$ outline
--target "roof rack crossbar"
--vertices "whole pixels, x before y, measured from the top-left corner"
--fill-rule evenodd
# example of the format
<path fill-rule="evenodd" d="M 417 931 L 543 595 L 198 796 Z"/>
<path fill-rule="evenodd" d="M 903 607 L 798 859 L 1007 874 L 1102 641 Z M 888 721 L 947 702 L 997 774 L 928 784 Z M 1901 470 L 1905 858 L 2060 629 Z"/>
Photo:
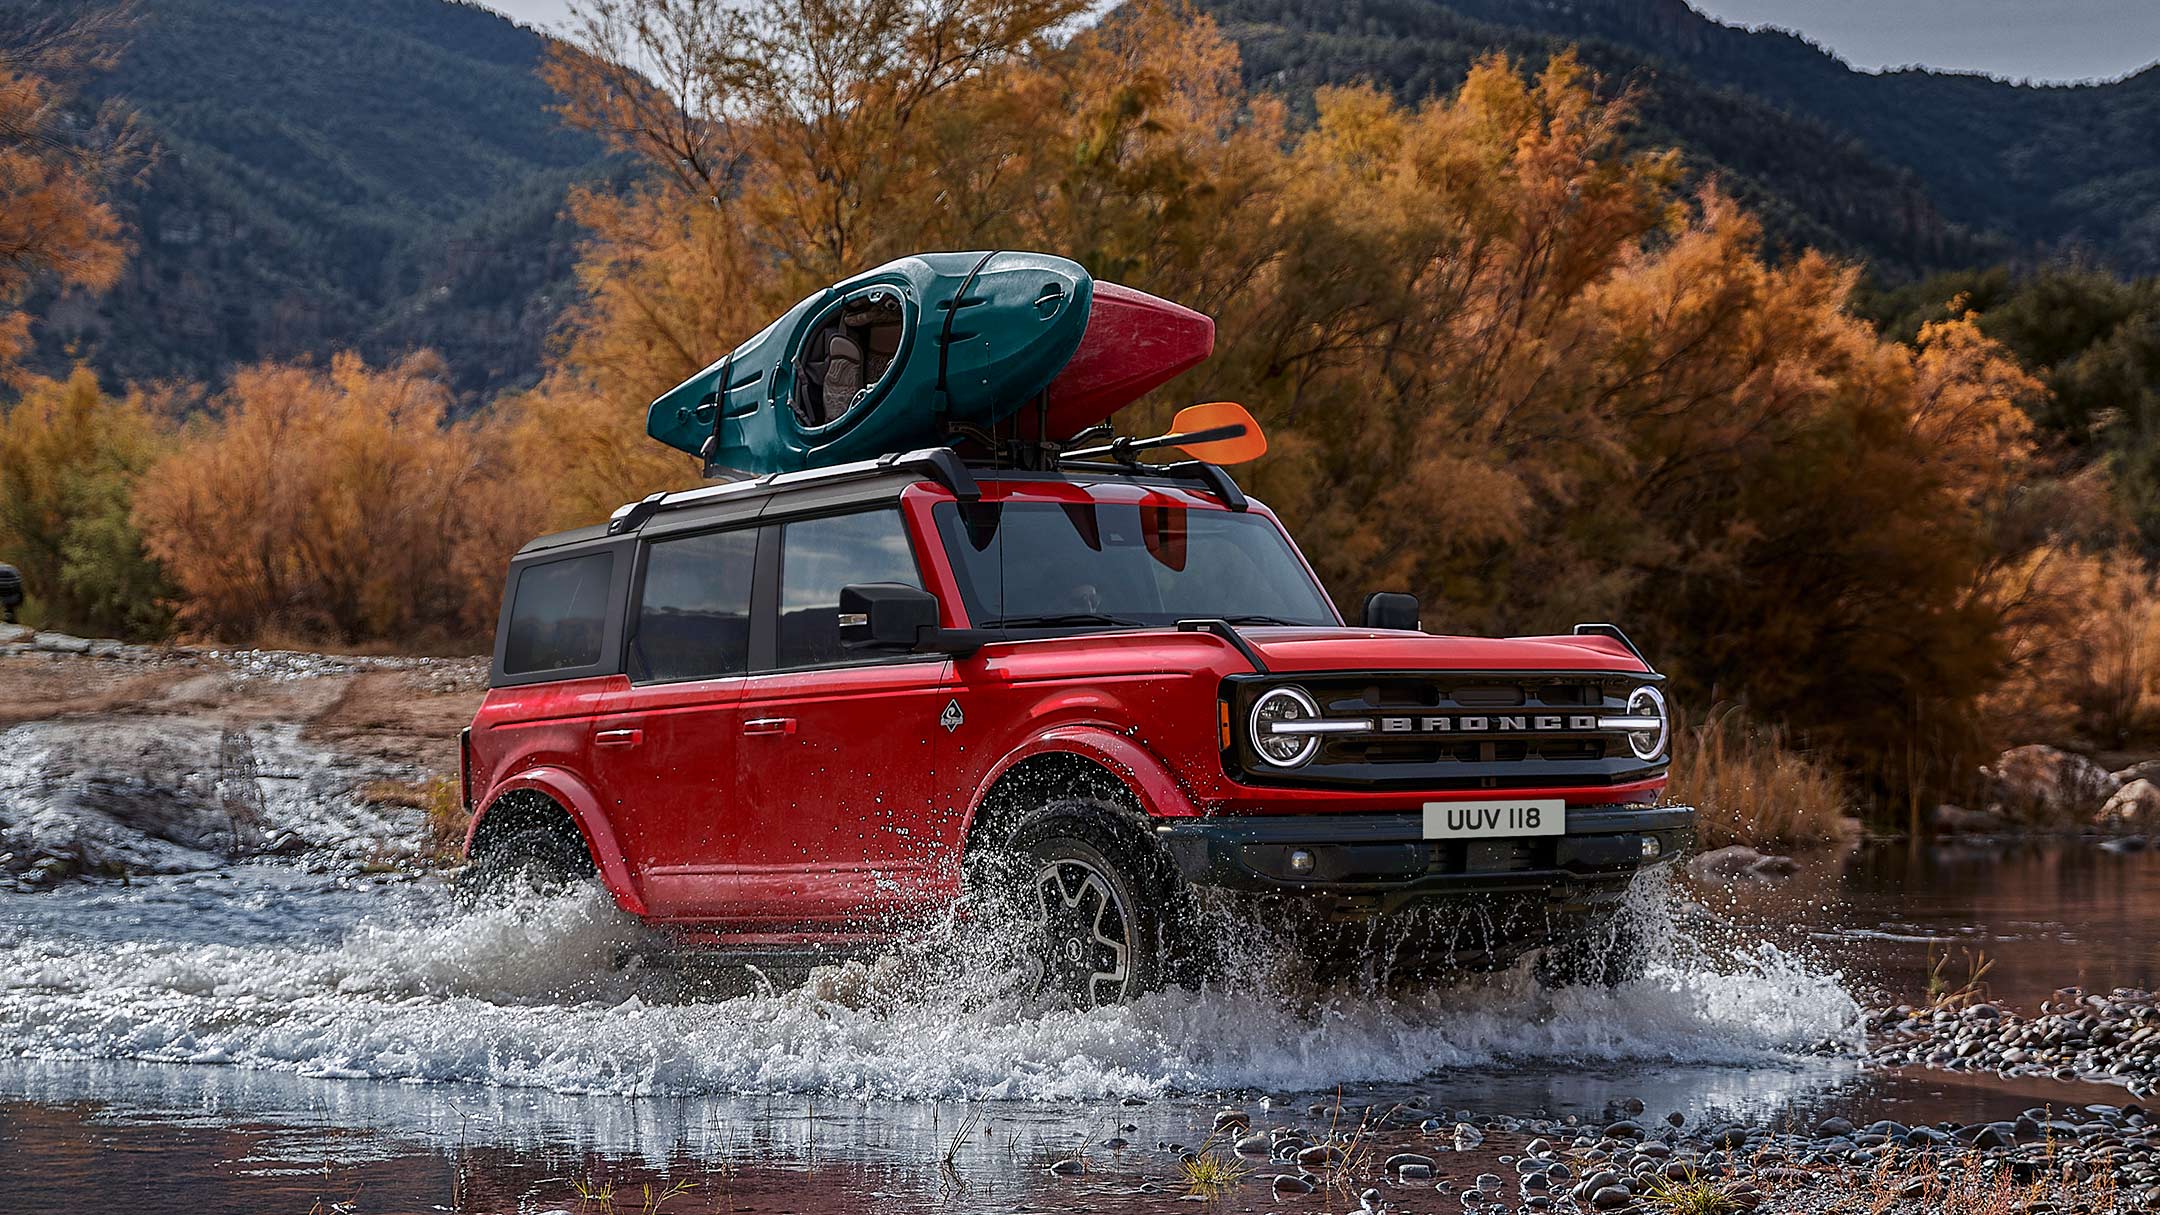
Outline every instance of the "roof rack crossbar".
<path fill-rule="evenodd" d="M 919 449 L 829 467 L 766 475 L 749 480 L 679 492 L 658 492 L 618 509 L 607 524 L 608 535 L 618 535 L 635 530 L 663 511 L 699 505 L 747 487 L 777 484 L 833 484 L 905 471 L 920 472 L 963 500 L 978 500 L 982 490 L 959 455 L 949 447 Z"/>
<path fill-rule="evenodd" d="M 1084 471 L 1089 473 L 1131 476 L 1150 476 L 1199 481 L 1231 511 L 1243 512 L 1249 509 L 1250 503 L 1227 471 L 1217 465 L 1195 460 L 1164 464 L 1127 463 L 1111 461 L 1092 461 L 1060 460 L 1058 467 L 1062 470 Z"/>

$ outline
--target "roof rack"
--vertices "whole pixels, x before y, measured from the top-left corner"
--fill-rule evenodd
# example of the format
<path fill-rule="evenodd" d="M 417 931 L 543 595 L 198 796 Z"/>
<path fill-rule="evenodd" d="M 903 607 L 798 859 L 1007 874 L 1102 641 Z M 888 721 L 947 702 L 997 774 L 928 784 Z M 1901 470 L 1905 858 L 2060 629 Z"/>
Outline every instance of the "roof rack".
<path fill-rule="evenodd" d="M 1199 481 L 1233 512 L 1245 512 L 1251 504 L 1227 471 L 1219 466 L 1196 460 L 1157 465 L 1111 461 L 1077 461 L 1067 460 L 1054 465 L 1058 471 L 1084 471 L 1089 473 L 1134 476 L 1151 476 Z"/>
<path fill-rule="evenodd" d="M 619 535 L 635 530 L 659 513 L 723 500 L 746 491 L 803 485 L 828 485 L 910 471 L 921 473 L 964 501 L 978 500 L 982 493 L 973 471 L 1024 471 L 989 462 L 968 463 L 951 446 L 919 449 L 829 467 L 760 475 L 690 490 L 658 492 L 617 509 L 606 524 L 606 535 Z M 1219 466 L 1195 460 L 1155 465 L 1113 460 L 1067 460 L 1053 463 L 1047 471 L 1068 471 L 1110 476 L 1143 476 L 1197 481 L 1233 511 L 1245 512 L 1251 504 L 1228 473 Z"/>
<path fill-rule="evenodd" d="M 825 485 L 884 476 L 897 471 L 916 471 L 939 483 L 961 500 L 978 500 L 982 491 L 965 463 L 951 447 L 920 449 L 822 468 L 776 473 L 691 490 L 655 493 L 615 511 L 607 525 L 608 535 L 618 535 L 636 529 L 659 512 L 699 505 L 752 489 L 811 484 Z"/>

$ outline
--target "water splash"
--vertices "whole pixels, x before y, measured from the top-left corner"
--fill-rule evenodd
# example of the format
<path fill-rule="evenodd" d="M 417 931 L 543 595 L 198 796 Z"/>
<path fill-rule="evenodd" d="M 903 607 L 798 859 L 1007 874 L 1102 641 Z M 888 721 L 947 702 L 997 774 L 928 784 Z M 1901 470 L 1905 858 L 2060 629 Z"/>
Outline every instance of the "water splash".
<path fill-rule="evenodd" d="M 1674 915 L 1675 901 L 1652 886 L 1637 893 L 1664 960 L 1622 988 L 1544 991 L 1524 967 L 1458 984 L 1387 993 L 1298 982 L 1294 966 L 1263 958 L 1222 984 L 1160 993 L 1123 1008 L 1035 1014 L 1019 1008 L 993 964 L 1003 944 L 981 925 L 957 921 L 888 959 L 817 971 L 806 984 L 723 995 L 685 991 L 677 976 L 621 961 L 639 943 L 639 928 L 595 893 L 523 898 L 458 915 L 437 892 L 411 885 L 389 888 L 388 906 L 327 940 L 285 936 L 225 945 L 163 934 L 153 925 L 127 940 L 81 938 L 50 920 L 0 933 L 0 1049 L 31 1058 L 94 1058 L 225 1064 L 311 1075 L 474 1083 L 576 1092 L 655 1094 L 817 1093 L 856 1097 L 1075 1100 L 1231 1089 L 1309 1091 L 1364 1081 L 1400 1081 L 1461 1069 L 1639 1061 L 1750 1065 L 1787 1058 L 1825 1038 L 1856 1038 L 1859 1010 L 1839 979 L 1766 945 L 1716 948 Z"/>

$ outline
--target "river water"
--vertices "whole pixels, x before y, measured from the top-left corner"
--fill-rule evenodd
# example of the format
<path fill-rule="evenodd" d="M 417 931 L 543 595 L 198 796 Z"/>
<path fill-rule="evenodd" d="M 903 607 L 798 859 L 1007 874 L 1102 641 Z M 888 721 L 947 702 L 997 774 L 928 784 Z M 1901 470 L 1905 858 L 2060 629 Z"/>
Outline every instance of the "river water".
<path fill-rule="evenodd" d="M 1861 1007 L 1920 995 L 1935 968 L 1961 981 L 1983 961 L 1992 997 L 2027 1011 L 2061 985 L 2149 987 L 2160 981 L 2160 855 L 2054 842 L 1992 849 L 1883 845 L 1813 862 L 1790 883 L 1715 890 L 1645 887 L 1639 902 L 1667 930 L 1666 964 L 1620 991 L 1545 993 L 1519 973 L 1405 995 L 1315 990 L 1278 971 L 1088 1014 L 1024 1015 L 978 984 L 961 942 L 937 941 L 894 966 L 821 975 L 807 987 L 687 994 L 672 974 L 612 965 L 632 931 L 601 899 L 572 896 L 459 915 L 436 882 L 258 867 L 0 898 L 0 1209 L 256 1211 L 489 1211 L 579 1209 L 579 1189 L 616 1184 L 618 1209 L 638 1210 L 641 1187 L 692 1183 L 664 1211 L 1166 1209 L 1179 1198 L 1161 1142 L 1201 1143 L 1221 1105 L 1304 1111 L 1317 1102 L 1595 1115 L 1613 1098 L 1640 1097 L 1652 1115 L 1809 1121 L 1831 1113 L 1968 1121 L 2038 1105 L 2122 1099 L 2119 1088 L 1866 1068 L 1855 1056 Z M 1092 1166 L 1080 1179 L 1050 1176 L 1048 1162 L 1084 1149 Z M 1265 1189 L 1247 1187 L 1226 1205 L 1273 1208 Z"/>

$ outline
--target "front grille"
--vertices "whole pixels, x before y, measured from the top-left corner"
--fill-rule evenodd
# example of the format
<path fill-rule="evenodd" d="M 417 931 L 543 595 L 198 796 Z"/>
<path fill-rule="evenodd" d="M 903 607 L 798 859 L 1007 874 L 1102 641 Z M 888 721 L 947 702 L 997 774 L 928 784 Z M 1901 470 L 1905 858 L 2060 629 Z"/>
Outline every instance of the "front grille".
<path fill-rule="evenodd" d="M 1595 727 L 1597 717 L 1625 715 L 1630 691 L 1659 677 L 1640 673 L 1533 673 L 1475 674 L 1448 673 L 1271 675 L 1236 677 L 1228 688 L 1237 740 L 1224 759 L 1239 779 L 1272 784 L 1494 789 L 1622 783 L 1655 774 L 1665 765 L 1635 758 L 1624 734 Z M 1287 770 L 1261 762 L 1243 728 L 1254 699 L 1267 689 L 1287 684 L 1303 688 L 1315 699 L 1324 720 L 1368 722 L 1371 728 L 1355 733 L 1326 735 L 1309 763 Z"/>

